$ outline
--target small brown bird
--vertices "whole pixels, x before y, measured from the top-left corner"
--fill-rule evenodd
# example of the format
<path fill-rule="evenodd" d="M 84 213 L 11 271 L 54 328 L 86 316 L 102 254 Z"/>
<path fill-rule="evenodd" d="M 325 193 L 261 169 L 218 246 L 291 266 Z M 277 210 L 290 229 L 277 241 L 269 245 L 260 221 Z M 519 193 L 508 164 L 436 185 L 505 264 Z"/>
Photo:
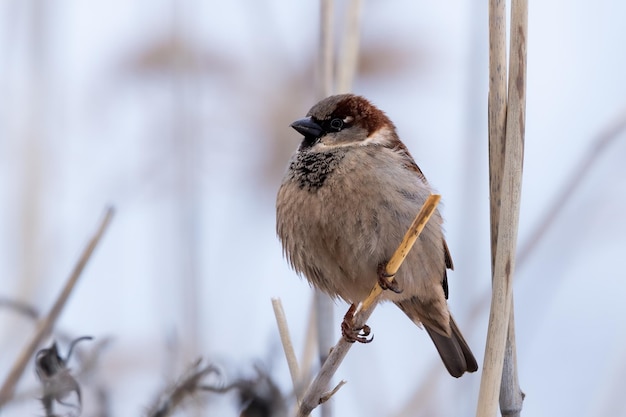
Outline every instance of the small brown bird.
<path fill-rule="evenodd" d="M 375 284 L 381 280 L 381 267 L 389 260 L 413 220 L 432 190 L 421 171 L 398 136 L 394 125 L 386 115 L 363 97 L 350 94 L 330 96 L 313 106 L 306 116 L 290 125 L 305 137 L 291 160 L 277 196 L 277 232 L 288 260 L 297 272 L 304 275 L 311 284 L 334 298 L 339 297 L 354 306 L 365 299 Z M 454 267 L 443 235 L 441 214 L 436 210 L 397 274 L 390 291 L 383 291 L 382 299 L 392 301 L 418 326 L 423 324 L 451 375 L 455 377 L 477 370 L 477 362 L 451 315 L 447 306 L 448 287 L 446 270 Z M 356 331 L 352 335 L 342 327 L 346 338 L 351 341 L 367 341 Z"/>

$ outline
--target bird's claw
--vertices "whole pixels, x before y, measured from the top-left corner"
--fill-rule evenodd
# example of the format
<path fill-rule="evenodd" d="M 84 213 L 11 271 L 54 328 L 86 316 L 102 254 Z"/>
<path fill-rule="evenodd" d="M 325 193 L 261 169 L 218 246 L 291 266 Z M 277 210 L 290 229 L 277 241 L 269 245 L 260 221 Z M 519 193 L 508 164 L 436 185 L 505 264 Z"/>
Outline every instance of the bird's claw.
<path fill-rule="evenodd" d="M 397 280 L 395 279 L 395 275 L 389 275 L 386 271 L 386 263 L 380 263 L 378 266 L 378 283 L 380 287 L 384 290 L 390 290 L 397 294 L 402 293 L 403 290 L 399 287 Z M 390 281 L 389 278 L 393 278 Z"/>
<path fill-rule="evenodd" d="M 347 342 L 352 343 L 356 342 L 363 343 L 369 343 L 373 341 L 373 335 L 369 337 L 371 333 L 371 327 L 365 324 L 360 327 L 355 327 L 354 320 L 354 314 L 356 310 L 356 305 L 352 304 L 343 319 L 341 326 L 342 335 Z"/>

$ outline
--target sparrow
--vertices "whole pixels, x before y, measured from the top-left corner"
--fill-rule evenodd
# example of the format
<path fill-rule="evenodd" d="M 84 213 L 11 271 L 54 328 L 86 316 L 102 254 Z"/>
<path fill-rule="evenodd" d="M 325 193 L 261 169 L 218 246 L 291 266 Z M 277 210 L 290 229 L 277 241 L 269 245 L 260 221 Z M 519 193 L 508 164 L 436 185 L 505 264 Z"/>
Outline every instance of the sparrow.
<path fill-rule="evenodd" d="M 276 204 L 277 234 L 282 244 L 284 254 L 295 271 L 306 278 L 310 284 L 334 298 L 341 298 L 351 305 L 351 311 L 366 298 L 377 282 L 392 291 L 384 291 L 380 300 L 393 302 L 417 325 L 426 329 L 449 373 L 455 377 L 478 370 L 477 362 L 450 313 L 447 304 L 448 292 L 447 269 L 453 269 L 453 263 L 442 230 L 442 217 L 438 210 L 434 213 L 397 273 L 393 282 L 386 286 L 382 267 L 390 259 L 419 210 L 433 190 L 398 135 L 394 125 L 387 115 L 363 97 L 351 94 L 329 96 L 315 104 L 305 117 L 292 123 L 291 127 L 304 136 L 302 142 L 292 157 L 278 192 Z M 353 333 L 342 325 L 342 333 L 347 340 L 365 342 L 370 340 Z"/>

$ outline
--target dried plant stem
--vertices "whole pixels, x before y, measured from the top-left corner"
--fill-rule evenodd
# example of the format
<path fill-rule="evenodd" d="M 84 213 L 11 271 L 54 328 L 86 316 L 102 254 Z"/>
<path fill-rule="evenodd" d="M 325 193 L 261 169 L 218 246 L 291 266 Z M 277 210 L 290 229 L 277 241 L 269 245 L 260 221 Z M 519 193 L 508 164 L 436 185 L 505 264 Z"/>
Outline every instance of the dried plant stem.
<path fill-rule="evenodd" d="M 306 327 L 304 329 L 305 342 L 303 347 L 303 351 L 301 352 L 300 369 L 305 371 L 301 375 L 301 379 L 300 383 L 306 386 L 308 383 L 307 379 L 308 370 L 310 370 L 315 356 L 315 350 L 320 347 L 317 344 L 318 337 L 317 336 L 318 329 L 317 328 L 317 314 L 314 296 L 311 301 L 311 305 L 309 309 L 309 316 Z"/>
<path fill-rule="evenodd" d="M 29 361 L 44 338 L 48 336 L 63 309 L 81 274 L 110 223 L 114 212 L 113 208 L 108 207 L 98 229 L 85 248 L 66 283 L 62 291 L 58 297 L 50 311 L 38 324 L 37 329 L 33 337 L 29 343 L 23 350 L 20 356 L 9 373 L 0 391 L 0 408 L 4 405 L 12 398 L 15 388 L 25 369 Z"/>
<path fill-rule="evenodd" d="M 302 399 L 301 376 L 294 348 L 291 339 L 286 318 L 281 300 L 278 298 L 272 298 L 272 304 L 283 348 L 287 361 L 292 381 L 298 402 Z"/>
<path fill-rule="evenodd" d="M 512 287 L 520 207 L 525 120 L 527 15 L 527 2 L 523 0 L 513 0 L 511 11 L 511 45 L 508 96 L 502 101 L 503 86 L 502 75 L 507 71 L 502 49 L 505 37 L 504 1 L 492 0 L 490 4 L 490 56 L 489 143 L 492 250 L 492 296 L 488 331 L 478 403 L 477 416 L 484 417 L 496 416 L 499 396 L 508 401 L 514 398 L 519 398 L 517 410 L 515 403 L 501 404 L 501 409 L 518 416 L 521 411 L 522 395 L 517 379 L 514 327 L 509 325 L 512 320 Z M 502 115 L 503 111 L 505 121 L 503 125 Z"/>
<path fill-rule="evenodd" d="M 213 392 L 226 392 L 233 386 L 216 388 L 208 386 L 203 383 L 204 378 L 211 374 L 220 374 L 217 369 L 213 364 L 203 365 L 202 359 L 197 359 L 189 368 L 179 380 L 161 394 L 159 396 L 149 408 L 145 415 L 149 417 L 165 417 L 173 415 L 179 410 L 186 399 L 203 390 Z"/>
<path fill-rule="evenodd" d="M 316 319 L 315 323 L 318 342 L 318 353 L 319 363 L 322 364 L 327 358 L 329 350 L 332 345 L 335 335 L 334 329 L 332 325 L 334 314 L 334 301 L 327 295 L 316 289 L 314 296 L 314 300 L 316 313 Z"/>
<path fill-rule="evenodd" d="M 320 35 L 319 66 L 320 64 L 319 81 L 319 92 L 317 96 L 326 97 L 332 94 L 333 90 L 333 15 L 334 17 L 333 8 L 334 4 L 333 0 L 321 0 L 320 16 L 321 16 L 320 24 L 321 28 Z"/>
<path fill-rule="evenodd" d="M 502 417 L 519 417 L 523 406 L 524 395 L 519 387 L 519 382 L 517 368 L 517 364 L 515 336 L 514 311 L 512 299 L 510 317 L 508 326 L 506 346 L 505 351 L 499 401 L 501 413 Z"/>
<path fill-rule="evenodd" d="M 511 9 L 511 19 L 510 54 L 505 157 L 503 179 L 510 182 L 510 188 L 504 185 L 502 189 L 501 201 L 508 200 L 510 212 L 501 211 L 499 230 L 503 227 L 510 228 L 510 238 L 504 242 L 505 248 L 499 245 L 496 252 L 496 266 L 499 258 L 508 257 L 503 275 L 493 275 L 504 281 L 509 295 L 508 306 L 508 314 L 504 315 L 507 326 L 502 374 L 499 395 L 500 410 L 503 417 L 520 417 L 524 395 L 520 388 L 518 376 L 512 287 L 516 261 L 517 235 L 519 220 L 524 152 L 526 104 L 527 33 L 527 0 L 512 0 Z M 497 254 L 503 249 L 506 254 L 501 257 Z"/>
<path fill-rule="evenodd" d="M 306 417 L 319 405 L 331 397 L 325 393 L 331 379 L 353 344 L 341 337 L 328 356 L 321 369 L 304 394 L 297 415 L 301 417 Z M 435 210 L 440 199 L 440 195 L 431 195 L 422 207 L 387 266 L 386 271 L 395 274 L 421 232 Z M 354 316 L 355 327 L 363 326 L 374 310 L 378 298 L 382 291 L 377 283 L 367 299 L 367 306 L 364 301 Z"/>
<path fill-rule="evenodd" d="M 352 91 L 352 86 L 357 70 L 360 39 L 360 18 L 362 6 L 362 0 L 351 0 L 346 14 L 345 27 L 345 31 L 343 35 L 342 49 L 339 55 L 339 59 L 337 71 L 337 93 L 347 93 Z"/>
<path fill-rule="evenodd" d="M 506 52 L 506 32 L 505 0 L 490 0 L 489 5 L 489 81 L 488 114 L 489 165 L 490 199 L 491 249 L 492 269 L 495 263 L 495 255 L 497 241 L 500 207 L 498 200 L 500 196 L 501 178 L 504 159 L 499 156 L 503 154 L 505 140 L 506 126 L 506 104 L 507 84 L 506 77 L 507 73 Z"/>

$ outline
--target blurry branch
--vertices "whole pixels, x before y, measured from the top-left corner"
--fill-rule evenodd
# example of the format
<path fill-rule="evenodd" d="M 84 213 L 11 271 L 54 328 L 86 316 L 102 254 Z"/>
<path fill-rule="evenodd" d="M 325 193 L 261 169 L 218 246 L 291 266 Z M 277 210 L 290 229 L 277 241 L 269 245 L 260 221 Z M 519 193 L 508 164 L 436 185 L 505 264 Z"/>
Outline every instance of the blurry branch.
<path fill-rule="evenodd" d="M 212 364 L 201 366 L 203 360 L 199 359 L 193 363 L 180 380 L 171 387 L 161 394 L 149 409 L 147 416 L 152 417 L 164 417 L 172 415 L 183 402 L 188 397 L 203 389 L 203 379 L 210 374 L 219 374 L 219 370 Z"/>
<path fill-rule="evenodd" d="M 205 386 L 205 390 L 217 392 L 227 392 L 231 390 L 237 391 L 242 409 L 240 413 L 240 417 L 287 417 L 287 408 L 285 399 L 282 395 L 278 387 L 265 371 L 262 370 L 258 367 L 254 367 L 257 373 L 257 377 L 252 379 L 240 379 L 221 389 L 217 390 Z"/>
<path fill-rule="evenodd" d="M 4 308 L 12 310 L 33 320 L 37 320 L 39 316 L 39 313 L 36 308 L 24 302 L 9 299 L 4 297 L 0 297 L 0 308 Z"/>
<path fill-rule="evenodd" d="M 225 386 L 220 380 L 216 385 L 207 384 L 204 380 L 211 374 L 220 375 L 218 368 L 212 364 L 202 366 L 202 358 L 194 362 L 180 379 L 158 396 L 147 412 L 147 417 L 164 417 L 174 415 L 187 399 L 201 393 L 209 393 L 224 394 L 235 390 L 239 396 L 239 401 L 242 407 L 240 417 L 286 417 L 286 406 L 285 401 L 277 386 L 266 373 L 257 367 L 257 377 L 252 379 L 239 379 Z"/>
<path fill-rule="evenodd" d="M 308 380 L 307 378 L 308 370 L 310 370 L 315 357 L 315 353 L 317 345 L 317 320 L 317 316 L 315 298 L 313 297 L 310 305 L 307 325 L 304 329 L 305 341 L 300 362 L 300 369 L 302 372 L 301 377 L 301 384 L 306 385 Z"/>
<path fill-rule="evenodd" d="M 333 326 L 333 319 L 335 306 L 330 297 L 316 288 L 313 301 L 315 306 L 315 324 L 317 332 L 317 345 L 319 362 L 320 366 L 325 362 L 329 351 L 335 337 L 335 330 Z M 323 414 L 323 417 L 330 417 L 331 415 L 330 411 L 326 410 Z"/>
<path fill-rule="evenodd" d="M 333 60 L 333 14 L 334 0 L 321 0 L 320 5 L 320 29 L 319 62 L 319 70 L 318 96 L 323 97 L 327 97 L 333 93 L 333 69 L 334 65 Z"/>
<path fill-rule="evenodd" d="M 505 1 L 491 0 L 489 4 L 490 74 L 489 106 L 488 111 L 489 133 L 490 189 L 492 261 L 492 294 L 489 323 L 477 411 L 477 417 L 496 417 L 499 393 L 502 416 L 520 415 L 523 397 L 517 377 L 513 315 L 513 297 L 512 290 L 520 206 L 525 122 L 527 18 L 527 0 L 513 0 L 511 10 L 511 43 L 508 97 L 504 95 L 506 87 L 505 25 Z"/>
<path fill-rule="evenodd" d="M 21 377 L 26 367 L 28 362 L 45 337 L 50 333 L 58 317 L 63 309 L 83 270 L 110 223 L 114 212 L 113 208 L 109 207 L 106 211 L 104 216 L 98 229 L 85 248 L 59 296 L 48 314 L 39 324 L 37 330 L 29 344 L 24 348 L 21 355 L 16 362 L 10 372 L 0 390 L 0 408 L 4 405 L 12 398 L 16 385 Z"/>
<path fill-rule="evenodd" d="M 9 299 L 4 297 L 0 297 L 0 309 L 5 308 L 8 310 L 13 311 L 35 321 L 39 319 L 40 315 L 39 311 L 34 307 L 24 302 Z M 111 339 L 106 338 L 100 338 L 95 347 L 91 352 L 88 357 L 83 358 L 81 352 L 77 351 L 76 355 L 81 362 L 85 362 L 83 366 L 81 366 L 82 371 L 85 372 L 92 370 L 95 366 L 96 357 L 100 354 L 100 350 L 108 345 Z M 73 341 L 77 341 L 75 337 L 66 332 L 56 329 L 54 333 L 55 338 L 63 342 L 72 344 Z"/>
<path fill-rule="evenodd" d="M 325 402 L 330 398 L 330 394 L 326 393 L 327 388 L 331 379 L 353 344 L 341 337 L 337 343 L 332 349 L 330 354 L 317 375 L 306 391 L 298 411 L 298 417 L 306 417 L 319 405 Z M 440 195 L 431 195 L 424 204 L 395 252 L 386 266 L 385 271 L 391 280 L 397 271 L 426 224 L 435 210 L 440 199 Z M 353 322 L 355 328 L 362 328 L 374 310 L 378 299 L 382 291 L 377 283 L 368 297 L 354 313 Z M 332 395 L 336 392 L 338 388 L 331 390 Z"/>
<path fill-rule="evenodd" d="M 336 90 L 337 93 L 347 93 L 352 91 L 353 82 L 357 72 L 360 38 L 360 19 L 362 4 L 362 0 L 351 0 L 346 14 L 345 31 L 343 37 L 342 49 L 339 55 L 340 59 L 338 65 L 337 85 Z"/>

